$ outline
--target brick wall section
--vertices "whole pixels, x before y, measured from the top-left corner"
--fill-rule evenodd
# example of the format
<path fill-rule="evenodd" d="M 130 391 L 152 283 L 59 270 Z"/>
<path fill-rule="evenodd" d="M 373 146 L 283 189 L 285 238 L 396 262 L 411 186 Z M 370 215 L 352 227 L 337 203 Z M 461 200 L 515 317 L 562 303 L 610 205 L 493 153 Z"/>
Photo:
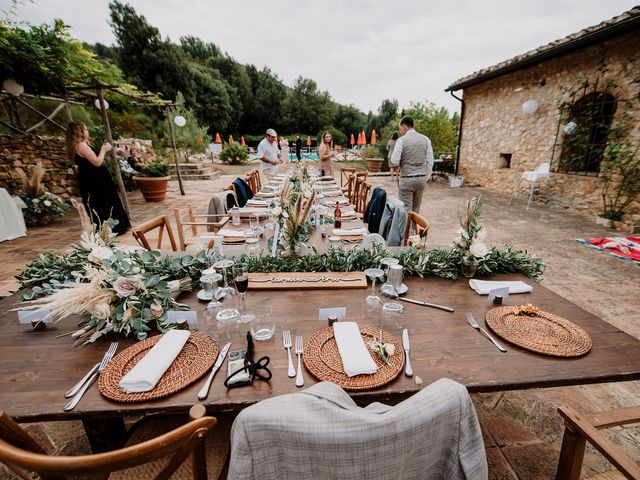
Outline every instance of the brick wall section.
<path fill-rule="evenodd" d="M 46 173 L 43 179 L 45 189 L 66 198 L 79 195 L 78 185 L 73 167 L 74 163 L 66 159 L 65 137 L 26 135 L 0 135 L 0 187 L 4 187 L 12 194 L 17 194 L 21 187 L 21 182 L 17 172 L 20 168 L 29 175 L 31 166 L 36 164 L 40 159 Z"/>
<path fill-rule="evenodd" d="M 464 90 L 465 113 L 459 170 L 467 183 L 507 193 L 512 192 L 523 171 L 534 170 L 543 162 L 552 162 L 552 152 L 560 117 L 558 102 L 568 99 L 562 89 L 571 86 L 579 74 L 593 82 L 598 76 L 597 68 L 598 50 L 594 46 L 472 86 Z M 616 97 L 626 99 L 638 89 L 630 83 L 639 76 L 640 60 L 640 32 L 635 32 L 606 42 L 608 72 L 601 79 L 614 81 L 617 87 L 612 91 Z M 572 174 L 552 173 L 552 194 L 549 203 L 594 216 L 602 209 L 601 179 Z M 640 103 L 637 99 L 629 123 L 634 130 L 630 133 L 636 140 L 640 140 Z M 631 224 L 640 222 L 640 202 L 635 202 L 628 210 L 624 221 Z M 522 104 L 531 98 L 539 102 L 538 111 L 529 115 L 522 112 Z M 512 154 L 510 168 L 501 168 L 500 153 Z M 636 63 L 625 71 L 623 65 L 630 58 L 636 58 Z M 557 142 L 561 144 L 563 132 L 561 128 Z M 555 158 L 558 158 L 560 147 L 556 147 Z M 546 82 L 543 87 L 538 84 L 543 78 Z M 515 88 L 528 86 L 517 93 Z M 545 196 L 546 188 L 539 190 Z"/>

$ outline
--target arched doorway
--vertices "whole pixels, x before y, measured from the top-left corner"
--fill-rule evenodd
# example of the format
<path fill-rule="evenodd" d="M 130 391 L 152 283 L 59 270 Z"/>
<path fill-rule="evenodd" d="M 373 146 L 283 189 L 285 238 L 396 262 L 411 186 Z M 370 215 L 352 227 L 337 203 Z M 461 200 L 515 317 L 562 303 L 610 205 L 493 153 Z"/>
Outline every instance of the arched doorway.
<path fill-rule="evenodd" d="M 562 150 L 558 167 L 558 171 L 570 173 L 597 174 L 605 151 L 612 121 L 616 110 L 616 98 L 607 92 L 592 92 L 582 97 L 570 107 L 569 116 L 569 121 L 574 123 L 575 127 L 568 129 L 565 133 L 562 144 Z"/>

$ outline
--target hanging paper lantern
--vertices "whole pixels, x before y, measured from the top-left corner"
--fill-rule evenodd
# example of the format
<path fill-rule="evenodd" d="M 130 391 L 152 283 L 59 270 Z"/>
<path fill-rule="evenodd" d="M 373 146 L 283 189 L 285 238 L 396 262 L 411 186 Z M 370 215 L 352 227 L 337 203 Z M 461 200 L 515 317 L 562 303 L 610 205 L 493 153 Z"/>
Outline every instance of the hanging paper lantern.
<path fill-rule="evenodd" d="M 565 134 L 569 135 L 573 134 L 576 130 L 578 126 L 576 122 L 572 121 L 571 121 L 564 125 L 563 130 Z"/>
<path fill-rule="evenodd" d="M 526 101 L 522 104 L 522 110 L 524 113 L 529 115 L 535 113 L 539 107 L 539 103 L 535 100 L 531 99 Z"/>
<path fill-rule="evenodd" d="M 213 143 L 220 144 L 222 143 L 221 140 L 219 133 L 216 133 L 215 140 L 215 142 Z"/>
<path fill-rule="evenodd" d="M 182 127 L 184 127 L 186 124 L 186 120 L 184 116 L 179 115 L 175 117 L 174 122 L 177 126 Z"/>
<path fill-rule="evenodd" d="M 13 78 L 5 79 L 2 84 L 2 88 L 8 93 L 16 96 L 22 94 L 24 91 L 24 87 L 20 84 Z"/>

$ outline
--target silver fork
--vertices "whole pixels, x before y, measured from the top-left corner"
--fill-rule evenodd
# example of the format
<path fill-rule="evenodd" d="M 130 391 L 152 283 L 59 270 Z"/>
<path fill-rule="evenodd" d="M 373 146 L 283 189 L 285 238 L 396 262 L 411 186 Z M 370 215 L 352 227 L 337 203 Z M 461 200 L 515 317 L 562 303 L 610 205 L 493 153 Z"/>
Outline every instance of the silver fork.
<path fill-rule="evenodd" d="M 295 347 L 295 352 L 298 356 L 296 381 L 295 383 L 298 388 L 304 385 L 304 381 L 302 373 L 301 362 L 301 356 L 303 353 L 303 341 L 302 336 L 296 336 Z"/>
<path fill-rule="evenodd" d="M 484 334 L 500 351 L 505 352 L 508 350 L 501 345 L 484 329 L 479 325 L 471 313 L 467 312 L 466 314 L 468 323 L 474 328 Z"/>
<path fill-rule="evenodd" d="M 99 362 L 73 387 L 65 393 L 65 398 L 69 398 L 74 396 L 87 381 L 98 369 L 101 363 Z M 109 354 L 113 354 L 118 346 L 118 342 L 112 342 L 110 346 L 104 354 L 103 358 Z"/>
<path fill-rule="evenodd" d="M 113 357 L 116 351 L 118 346 L 118 342 L 113 342 L 110 347 L 104 355 L 102 360 L 99 365 L 98 370 L 91 375 L 87 381 L 78 392 L 70 402 L 64 407 L 64 411 L 70 411 L 74 409 L 77 405 L 87 390 L 95 381 L 98 377 L 101 372 L 105 369 L 107 365 Z"/>
<path fill-rule="evenodd" d="M 296 371 L 294 367 L 291 355 L 291 351 L 292 343 L 290 332 L 289 330 L 283 330 L 283 343 L 284 347 L 287 351 L 288 357 L 288 375 L 291 379 L 296 376 Z"/>

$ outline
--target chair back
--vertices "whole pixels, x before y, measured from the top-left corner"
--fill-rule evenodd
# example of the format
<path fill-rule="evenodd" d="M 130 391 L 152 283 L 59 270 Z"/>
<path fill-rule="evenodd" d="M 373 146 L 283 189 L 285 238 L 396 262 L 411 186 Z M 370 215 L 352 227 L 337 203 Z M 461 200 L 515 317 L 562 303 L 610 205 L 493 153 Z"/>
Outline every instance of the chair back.
<path fill-rule="evenodd" d="M 190 422 L 156 438 L 132 446 L 109 452 L 91 455 L 71 456 L 58 456 L 48 455 L 40 445 L 24 430 L 6 414 L 0 411 L 0 461 L 23 478 L 31 478 L 27 472 L 36 472 L 44 480 L 58 480 L 71 477 L 105 474 L 146 464 L 154 461 L 171 457 L 155 479 L 168 479 L 187 458 L 193 453 L 193 479 L 198 480 L 206 478 L 206 460 L 203 449 L 199 449 L 206 435 L 216 424 L 216 418 L 204 416 L 204 408 L 197 405 L 190 410 L 191 418 Z"/>
<path fill-rule="evenodd" d="M 185 252 L 187 245 L 196 241 L 199 234 L 198 227 L 211 227 L 214 234 L 229 221 L 228 215 L 207 214 L 195 214 L 191 204 L 187 204 L 187 208 L 186 217 L 184 217 L 180 209 L 174 207 L 174 216 L 178 233 L 179 249 Z M 218 221 L 209 221 L 217 217 L 221 219 Z M 185 231 L 185 228 L 190 228 L 190 232 Z M 209 246 L 213 242 L 208 242 Z"/>
<path fill-rule="evenodd" d="M 344 183 L 349 181 L 350 176 L 355 174 L 356 169 L 353 167 L 341 167 L 340 170 L 340 182 L 341 187 L 344 187 Z"/>
<path fill-rule="evenodd" d="M 429 230 L 429 222 L 425 218 L 418 214 L 412 211 L 411 210 L 408 214 L 405 231 L 403 244 L 406 246 L 408 243 L 412 231 L 421 237 L 426 240 Z"/>
<path fill-rule="evenodd" d="M 357 213 L 363 214 L 366 208 L 370 193 L 372 185 L 364 180 L 361 184 L 358 195 L 358 197 L 355 202 L 355 209 Z"/>
<path fill-rule="evenodd" d="M 353 174 L 348 177 L 346 185 L 342 187 L 343 194 L 348 198 L 351 203 L 352 194 L 352 190 L 353 190 L 356 177 L 354 174 Z"/>
<path fill-rule="evenodd" d="M 144 248 L 148 250 L 152 250 L 152 248 L 147 237 L 148 234 L 157 230 L 157 242 L 155 248 L 161 249 L 164 232 L 166 231 L 173 251 L 178 251 L 171 226 L 167 215 L 162 215 L 148 221 L 137 227 L 132 228 L 131 232 L 136 241 Z"/>
<path fill-rule="evenodd" d="M 229 478 L 258 478 L 262 480 L 289 478 L 362 478 L 365 471 L 370 478 L 422 478 L 427 479 L 460 478 L 478 479 L 487 477 L 488 471 L 482 435 L 473 404 L 465 387 L 451 380 L 441 379 L 423 389 L 408 399 L 392 407 L 377 403 L 365 408 L 359 408 L 344 390 L 331 382 L 321 382 L 301 392 L 270 398 L 247 408 L 238 415 L 232 428 Z M 291 455 L 291 445 L 296 445 L 296 451 L 305 454 Z"/>

